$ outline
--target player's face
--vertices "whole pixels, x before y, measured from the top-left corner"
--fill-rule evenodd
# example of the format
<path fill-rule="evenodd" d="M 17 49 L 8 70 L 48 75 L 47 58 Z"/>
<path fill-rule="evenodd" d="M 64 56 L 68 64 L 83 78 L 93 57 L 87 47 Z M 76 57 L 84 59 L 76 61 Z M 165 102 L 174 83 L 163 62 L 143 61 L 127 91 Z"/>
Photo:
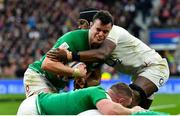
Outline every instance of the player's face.
<path fill-rule="evenodd" d="M 100 46 L 104 41 L 108 35 L 112 27 L 112 24 L 111 23 L 104 25 L 102 23 L 99 19 L 96 19 L 91 26 L 89 35 L 90 37 L 90 44 L 92 48 L 96 48 L 100 47 Z"/>
<path fill-rule="evenodd" d="M 132 98 L 126 97 L 124 96 L 123 98 L 119 99 L 119 103 L 124 106 L 126 107 L 130 106 L 132 102 Z"/>

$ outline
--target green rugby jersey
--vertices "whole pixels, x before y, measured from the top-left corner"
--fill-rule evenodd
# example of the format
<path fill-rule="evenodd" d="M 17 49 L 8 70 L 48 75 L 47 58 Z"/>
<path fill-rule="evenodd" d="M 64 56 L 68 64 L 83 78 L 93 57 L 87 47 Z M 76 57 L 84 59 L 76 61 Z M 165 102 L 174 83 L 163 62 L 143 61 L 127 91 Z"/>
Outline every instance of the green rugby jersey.
<path fill-rule="evenodd" d="M 72 31 L 65 34 L 57 40 L 57 41 L 53 47 L 53 48 L 64 47 L 68 49 L 69 51 L 73 51 L 73 52 L 89 50 L 90 47 L 89 46 L 88 32 L 90 31 L 87 30 L 74 30 L 76 31 Z M 30 67 L 28 68 L 35 70 L 37 72 L 41 73 L 41 74 L 46 76 L 49 81 L 59 90 L 59 89 L 64 87 L 65 85 L 65 84 L 62 79 L 57 77 L 58 76 L 50 72 L 46 71 L 42 69 L 41 68 L 42 63 L 44 60 L 46 56 L 45 54 L 40 60 L 36 61 L 28 66 Z"/>
<path fill-rule="evenodd" d="M 109 98 L 108 97 L 107 93 L 102 87 L 98 86 L 93 86 L 95 87 L 89 87 L 84 89 L 80 89 L 75 91 L 64 93 L 59 94 L 57 93 L 40 93 L 37 98 L 36 100 L 36 104 L 37 108 L 39 114 L 44 115 L 75 115 L 80 113 L 81 112 L 91 109 L 96 109 L 96 103 L 100 100 Z"/>

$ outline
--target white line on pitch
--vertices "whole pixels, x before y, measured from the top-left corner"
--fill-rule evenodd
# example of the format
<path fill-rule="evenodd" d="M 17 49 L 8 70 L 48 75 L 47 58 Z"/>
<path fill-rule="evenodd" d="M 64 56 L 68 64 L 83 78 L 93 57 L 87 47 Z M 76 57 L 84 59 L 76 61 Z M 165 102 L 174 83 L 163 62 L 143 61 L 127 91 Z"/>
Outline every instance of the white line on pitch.
<path fill-rule="evenodd" d="M 161 105 L 150 107 L 151 110 L 157 110 L 162 109 L 173 108 L 177 106 L 176 104 L 168 104 L 166 105 Z"/>

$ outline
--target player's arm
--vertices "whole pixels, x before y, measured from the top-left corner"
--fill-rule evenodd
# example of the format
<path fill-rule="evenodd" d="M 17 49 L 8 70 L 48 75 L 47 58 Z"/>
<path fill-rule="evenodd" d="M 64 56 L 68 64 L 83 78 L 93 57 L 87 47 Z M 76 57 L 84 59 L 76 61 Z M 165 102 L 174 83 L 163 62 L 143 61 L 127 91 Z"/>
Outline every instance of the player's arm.
<path fill-rule="evenodd" d="M 98 101 L 96 105 L 97 109 L 104 115 L 129 115 L 135 112 L 142 111 L 144 111 L 144 109 L 138 106 L 136 106 L 130 109 L 131 108 L 127 108 L 118 103 L 116 103 L 108 99 L 103 99 L 99 101 Z"/>
<path fill-rule="evenodd" d="M 99 61 L 101 62 L 105 60 L 115 48 L 116 46 L 116 44 L 110 40 L 106 39 L 103 43 L 100 48 L 96 49 L 92 49 L 87 51 L 82 51 L 77 53 L 73 52 L 69 52 L 62 49 L 55 50 L 51 50 L 47 53 L 47 57 L 51 59 L 52 60 L 56 61 L 60 59 L 63 59 L 66 63 L 68 59 L 68 61 L 73 61 L 71 60 L 75 61 L 90 62 L 99 62 Z"/>
<path fill-rule="evenodd" d="M 80 61 L 85 62 L 96 62 L 104 60 L 103 61 L 111 54 L 111 52 L 115 49 L 116 45 L 116 44 L 111 41 L 107 39 L 103 42 L 103 43 L 100 48 L 96 49 L 94 49 L 86 51 L 82 51 L 78 53 L 79 57 L 80 57 Z M 76 60 L 73 55 L 72 58 L 74 60 Z"/>
<path fill-rule="evenodd" d="M 84 77 L 86 76 L 86 72 L 87 72 L 85 68 L 85 65 L 84 67 L 82 66 L 74 69 L 70 67 L 65 65 L 61 62 L 55 62 L 46 57 L 43 62 L 41 67 L 42 69 L 53 73 L 57 75 L 68 76 L 80 77 Z"/>

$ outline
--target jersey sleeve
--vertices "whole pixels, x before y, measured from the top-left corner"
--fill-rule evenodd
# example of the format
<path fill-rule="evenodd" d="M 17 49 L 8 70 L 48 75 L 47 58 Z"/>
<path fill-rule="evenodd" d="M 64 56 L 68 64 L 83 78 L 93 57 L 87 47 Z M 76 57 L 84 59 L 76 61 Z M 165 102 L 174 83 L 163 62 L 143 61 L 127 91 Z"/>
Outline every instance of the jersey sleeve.
<path fill-rule="evenodd" d="M 89 48 L 88 34 L 88 30 L 74 30 L 76 31 L 72 31 L 65 34 L 62 37 L 61 36 L 53 47 L 54 48 L 63 48 L 67 49 L 71 51 L 81 51 L 88 50 Z"/>
<path fill-rule="evenodd" d="M 118 30 L 116 30 L 115 26 L 113 26 L 107 37 L 107 39 L 111 41 L 117 45 L 117 41 L 119 37 Z"/>
<path fill-rule="evenodd" d="M 63 35 L 63 36 L 59 38 L 53 47 L 54 48 L 64 48 L 69 49 L 69 48 L 71 44 L 72 39 L 73 41 L 73 32 L 69 32 Z"/>
<path fill-rule="evenodd" d="M 102 88 L 102 87 L 98 86 L 96 87 L 89 92 L 91 93 L 89 93 L 93 102 L 93 103 L 96 107 L 96 103 L 101 100 L 104 99 L 109 99 L 109 98 L 106 91 Z"/>

